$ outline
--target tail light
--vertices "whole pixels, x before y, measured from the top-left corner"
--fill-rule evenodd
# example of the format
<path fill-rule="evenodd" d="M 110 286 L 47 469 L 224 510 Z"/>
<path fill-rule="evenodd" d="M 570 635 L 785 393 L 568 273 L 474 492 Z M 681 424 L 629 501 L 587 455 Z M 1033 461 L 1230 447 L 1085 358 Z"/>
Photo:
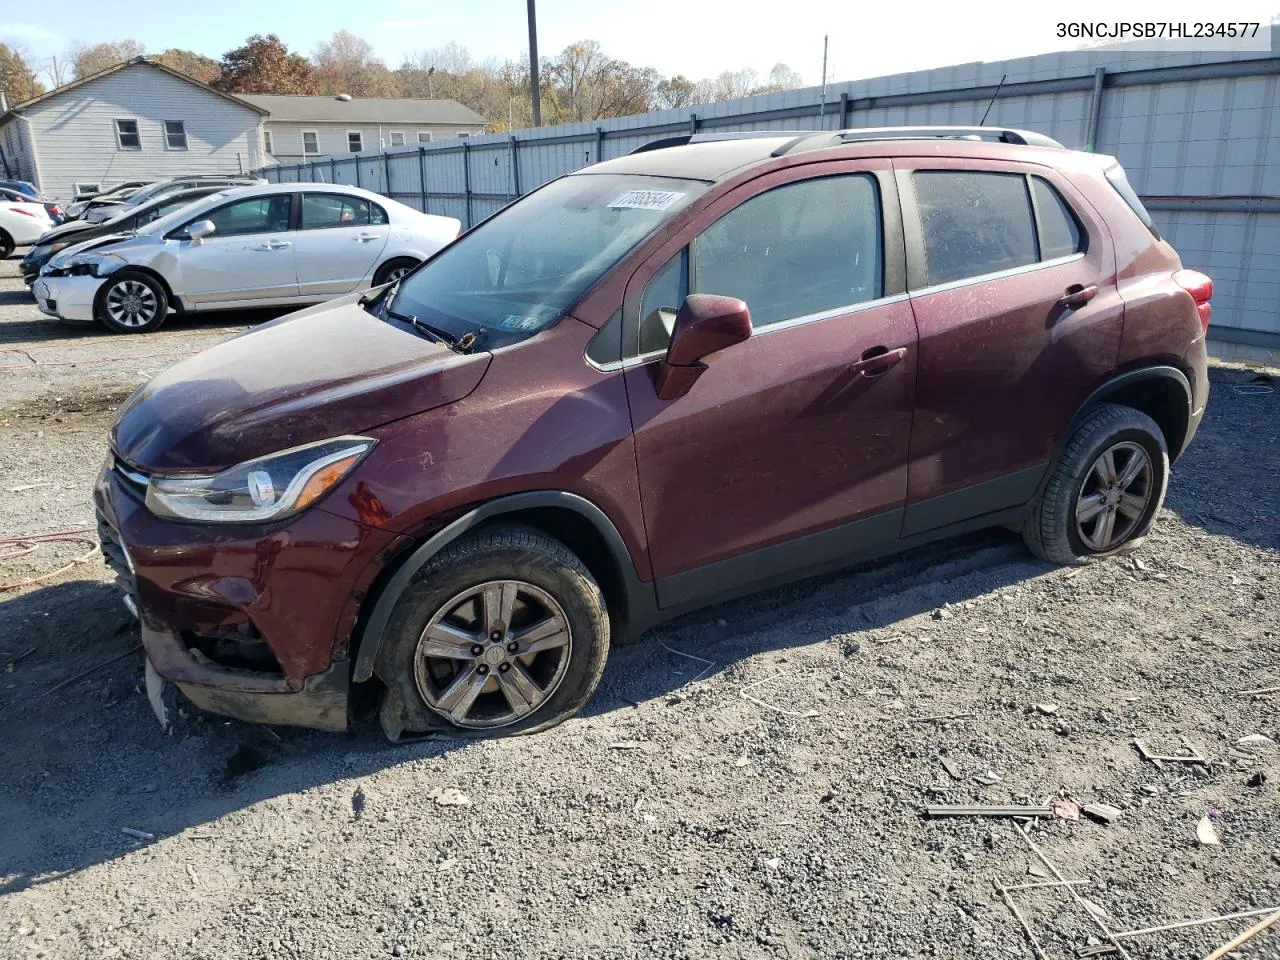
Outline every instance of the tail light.
<path fill-rule="evenodd" d="M 64 212 L 61 207 L 55 204 L 51 204 L 47 209 L 52 216 L 62 216 Z"/>
<path fill-rule="evenodd" d="M 1203 331 L 1207 333 L 1210 322 L 1211 307 L 1210 302 L 1213 292 L 1213 280 L 1209 276 L 1194 270 L 1184 269 L 1173 273 L 1173 281 L 1190 294 L 1196 306 Z"/>

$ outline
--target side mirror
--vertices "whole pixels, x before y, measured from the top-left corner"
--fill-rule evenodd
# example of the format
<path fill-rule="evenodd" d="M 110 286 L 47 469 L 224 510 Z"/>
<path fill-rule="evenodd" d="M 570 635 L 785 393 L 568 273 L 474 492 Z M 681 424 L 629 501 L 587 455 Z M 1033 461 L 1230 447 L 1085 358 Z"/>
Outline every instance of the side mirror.
<path fill-rule="evenodd" d="M 215 233 L 216 225 L 208 219 L 194 222 L 187 227 L 187 235 L 192 242 L 197 244 L 204 238 Z"/>
<path fill-rule="evenodd" d="M 658 398 L 665 400 L 673 400 L 687 393 L 706 367 L 701 362 L 705 357 L 748 339 L 753 331 L 748 307 L 741 299 L 717 295 L 691 294 L 684 301 L 676 317 L 667 354 L 658 367 L 656 384 Z"/>

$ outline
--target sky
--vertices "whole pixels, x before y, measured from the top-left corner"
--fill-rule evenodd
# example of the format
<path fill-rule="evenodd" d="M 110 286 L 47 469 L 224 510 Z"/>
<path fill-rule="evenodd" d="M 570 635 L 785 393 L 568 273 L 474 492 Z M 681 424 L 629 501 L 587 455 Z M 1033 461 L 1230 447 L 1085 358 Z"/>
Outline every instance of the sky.
<path fill-rule="evenodd" d="M 1081 41 L 1056 37 L 1060 20 L 1202 21 L 1208 17 L 1267 23 L 1280 12 L 1280 0 L 1232 0 L 1221 7 L 1198 0 L 1076 0 L 1068 6 L 998 0 L 978 6 L 971 0 L 915 0 L 910 5 L 854 3 L 843 0 L 739 0 L 733 3 L 716 0 L 537 0 L 539 53 L 544 57 L 579 39 L 595 38 L 609 55 L 696 80 L 748 67 L 763 76 L 779 61 L 798 71 L 807 85 L 821 82 L 823 37 L 829 35 L 829 80 L 848 80 L 983 60 L 997 60 L 1077 47 Z M 455 42 L 469 49 L 475 59 L 515 57 L 527 50 L 526 0 L 379 0 L 357 5 L 347 0 L 220 0 L 216 3 L 175 2 L 171 0 L 118 0 L 106 17 L 101 0 L 55 0 L 49 3 L 6 3 L 0 10 L 0 42 L 20 45 L 38 60 L 63 53 L 74 44 L 135 37 L 154 53 L 169 47 L 193 49 L 216 59 L 254 33 L 276 33 L 291 48 L 307 54 L 340 28 L 370 41 L 378 55 L 393 68 L 415 52 Z"/>

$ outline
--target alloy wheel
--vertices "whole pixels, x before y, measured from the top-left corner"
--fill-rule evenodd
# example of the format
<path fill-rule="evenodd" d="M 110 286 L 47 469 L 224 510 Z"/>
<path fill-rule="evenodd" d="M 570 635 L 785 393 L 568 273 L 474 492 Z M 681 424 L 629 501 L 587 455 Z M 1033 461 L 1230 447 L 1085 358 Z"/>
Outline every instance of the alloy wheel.
<path fill-rule="evenodd" d="M 1109 446 L 1095 461 L 1086 475 L 1077 500 L 1075 515 L 1077 532 L 1082 542 L 1092 551 L 1103 552 L 1114 549 L 1132 536 L 1145 516 L 1154 488 L 1154 473 L 1151 458 L 1145 448 L 1135 442 L 1125 441 Z"/>
<path fill-rule="evenodd" d="M 122 280 L 111 287 L 105 298 L 105 305 L 107 313 L 114 322 L 123 327 L 141 327 L 150 323 L 155 319 L 159 306 L 157 297 L 147 284 L 137 280 Z"/>
<path fill-rule="evenodd" d="M 384 282 L 389 283 L 398 281 L 414 268 L 410 266 L 397 266 L 388 271 Z"/>
<path fill-rule="evenodd" d="M 449 599 L 434 614 L 418 640 L 414 661 L 416 686 L 428 706 L 457 726 L 468 728 L 495 728 L 515 723 L 539 708 L 552 696 L 566 674 L 572 647 L 571 628 L 560 604 L 543 589 L 518 579 L 487 582 L 470 588 Z"/>

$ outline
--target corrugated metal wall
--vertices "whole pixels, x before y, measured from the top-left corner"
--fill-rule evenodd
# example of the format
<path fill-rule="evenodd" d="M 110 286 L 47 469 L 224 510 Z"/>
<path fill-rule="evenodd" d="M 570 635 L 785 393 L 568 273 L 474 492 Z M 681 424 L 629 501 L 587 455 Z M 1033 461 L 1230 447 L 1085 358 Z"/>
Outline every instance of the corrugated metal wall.
<path fill-rule="evenodd" d="M 977 123 L 991 104 L 987 124 L 1027 128 L 1051 135 L 1068 146 L 1116 155 L 1186 264 L 1216 277 L 1213 336 L 1219 340 L 1280 350 L 1280 55 L 1273 53 L 1162 54 L 1115 49 L 1058 53 L 994 63 L 969 64 L 828 86 L 825 104 L 816 87 L 629 117 L 430 144 L 405 150 L 324 158 L 303 165 L 270 167 L 263 174 L 276 181 L 318 181 L 357 184 L 429 212 L 451 215 L 470 227 L 533 187 L 586 165 L 626 153 L 658 137 L 683 133 Z M 1272 26 L 1272 50 L 1280 52 L 1280 26 Z"/>

